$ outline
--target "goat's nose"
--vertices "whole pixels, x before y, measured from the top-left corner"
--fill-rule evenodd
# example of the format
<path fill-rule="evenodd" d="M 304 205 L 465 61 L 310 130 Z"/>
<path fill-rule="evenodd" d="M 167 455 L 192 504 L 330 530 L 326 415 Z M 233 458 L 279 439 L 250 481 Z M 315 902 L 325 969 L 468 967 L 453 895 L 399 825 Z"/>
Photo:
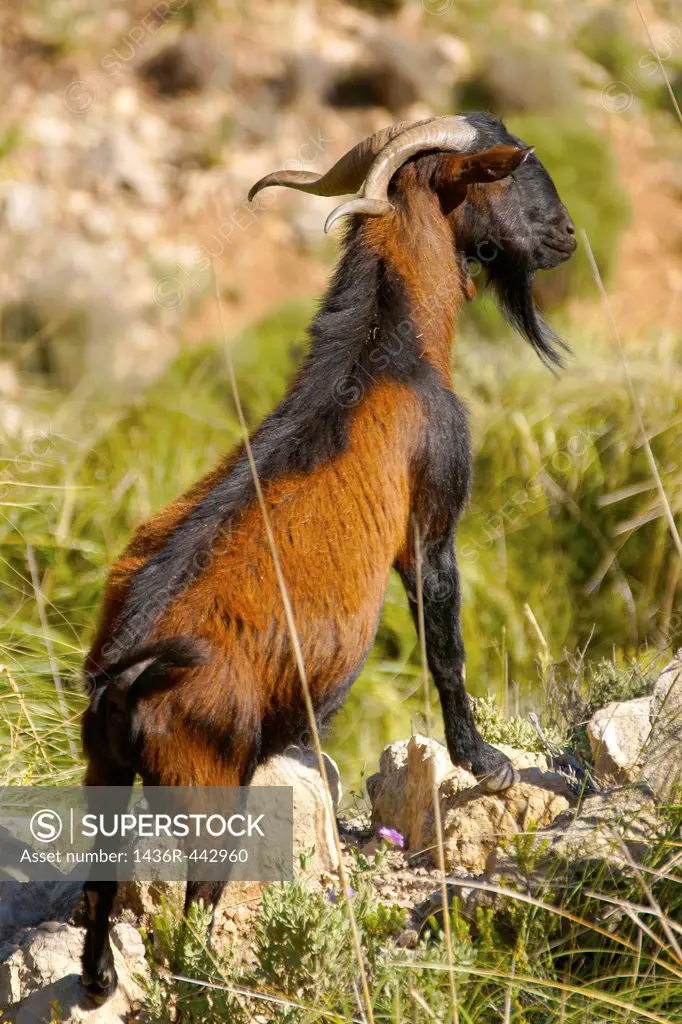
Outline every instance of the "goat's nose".
<path fill-rule="evenodd" d="M 571 236 L 575 235 L 575 226 L 570 216 L 566 212 L 564 222 L 564 228 L 566 233 Z"/>

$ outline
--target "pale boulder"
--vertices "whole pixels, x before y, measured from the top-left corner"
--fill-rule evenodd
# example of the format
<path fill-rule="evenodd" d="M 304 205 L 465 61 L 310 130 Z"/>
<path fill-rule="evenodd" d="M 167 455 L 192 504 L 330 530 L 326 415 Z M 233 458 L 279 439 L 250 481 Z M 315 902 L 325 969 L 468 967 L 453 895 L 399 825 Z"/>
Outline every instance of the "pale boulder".
<path fill-rule="evenodd" d="M 556 817 L 551 824 L 536 835 L 530 849 L 525 851 L 526 861 L 521 861 L 509 844 L 497 842 L 488 858 L 484 876 L 454 877 L 449 878 L 449 899 L 458 898 L 460 913 L 476 923 L 478 908 L 497 908 L 510 898 L 509 893 L 527 894 L 543 900 L 547 898 L 547 890 L 558 885 L 579 890 L 595 872 L 602 885 L 603 876 L 633 876 L 632 862 L 639 863 L 665 832 L 665 826 L 658 817 L 652 796 L 641 787 L 628 786 L 586 797 L 579 804 Z M 598 922 L 611 929 L 615 928 L 623 915 L 610 904 L 591 903 L 589 917 L 596 913 Z M 434 892 L 421 911 L 422 923 L 432 914 L 439 916 L 442 905 L 440 892 Z"/>
<path fill-rule="evenodd" d="M 641 779 L 653 792 L 659 802 L 667 802 L 676 799 L 682 791 L 682 651 L 678 651 L 674 659 L 664 668 L 655 686 L 651 701 L 650 713 L 651 733 L 646 753 Z"/>
<path fill-rule="evenodd" d="M 332 803 L 331 807 L 325 785 L 320 773 L 315 752 L 308 748 L 289 746 L 282 755 L 277 755 L 258 768 L 252 781 L 253 786 L 291 786 L 293 791 L 294 845 L 294 867 L 300 854 L 314 848 L 314 853 L 308 865 L 312 872 L 317 873 L 332 871 L 338 867 L 338 856 L 334 840 L 333 817 L 342 795 L 340 775 L 337 765 L 328 755 L 324 754 L 327 778 L 330 788 Z"/>
<path fill-rule="evenodd" d="M 451 789 L 466 789 L 476 786 L 476 779 L 471 773 L 452 764 L 444 745 L 417 733 L 407 740 L 398 741 L 385 748 L 381 755 L 379 772 L 367 780 L 367 788 L 372 806 L 372 825 L 375 829 L 383 825 L 397 830 L 403 835 L 410 850 L 420 849 L 424 835 L 431 834 L 433 827 L 433 794 L 434 776 L 437 787 L 448 777 Z"/>
<path fill-rule="evenodd" d="M 477 785 L 473 775 L 464 769 L 453 766 L 446 749 L 442 745 L 423 736 L 417 735 L 411 737 L 408 746 L 408 752 L 406 806 L 409 817 L 407 829 L 404 833 L 409 849 L 423 848 L 425 836 L 431 837 L 434 830 L 433 802 L 434 784 L 439 791 L 443 780 L 452 778 L 451 787 L 459 791 Z"/>
<path fill-rule="evenodd" d="M 651 697 L 645 697 L 627 701 L 611 702 L 594 714 L 587 726 L 587 733 L 595 763 L 598 778 L 619 784 L 633 781 L 639 773 L 651 728 L 650 718 Z"/>
<path fill-rule="evenodd" d="M 394 828 L 404 835 L 409 831 L 409 816 L 405 797 L 407 789 L 408 769 L 408 748 L 410 739 L 395 742 L 385 747 L 380 756 L 379 771 L 366 779 L 366 786 L 372 807 L 372 824 L 374 828 L 384 825 Z"/>
<path fill-rule="evenodd" d="M 640 862 L 662 833 L 662 824 L 657 815 L 654 801 L 644 788 L 628 786 L 585 797 L 580 804 L 579 813 L 564 814 L 539 839 L 550 841 L 544 855 L 549 859 L 562 862 L 575 871 L 577 865 L 597 864 L 602 870 L 605 865 L 613 867 L 627 867 L 630 859 Z"/>
<path fill-rule="evenodd" d="M 494 746 L 508 757 L 516 769 L 520 771 L 530 769 L 539 769 L 543 774 L 551 771 L 547 756 L 541 753 L 515 748 L 509 745 L 500 743 L 494 744 Z"/>
<path fill-rule="evenodd" d="M 605 873 L 611 875 L 625 872 L 631 875 L 631 862 L 640 863 L 664 832 L 666 828 L 657 814 L 653 797 L 642 786 L 626 786 L 585 797 L 578 806 L 558 816 L 550 826 L 538 834 L 534 843 L 534 868 L 532 878 L 524 873 L 525 880 L 532 883 L 532 889 L 538 892 L 547 884 L 561 880 L 566 883 L 582 880 L 593 870 L 600 876 Z M 488 878 L 498 884 L 515 886 L 519 879 L 519 867 L 515 857 L 501 847 L 493 853 L 488 864 Z"/>
<path fill-rule="evenodd" d="M 24 934 L 20 945 L 0 969 L 0 989 L 5 982 L 4 994 L 11 999 L 8 1020 L 12 1024 L 43 1024 L 47 1021 L 62 1024 L 121 1024 L 135 1018 L 145 996 L 144 983 L 149 974 L 142 937 L 131 925 L 120 923 L 112 928 L 112 944 L 119 982 L 116 994 L 101 1007 L 95 1007 L 86 1001 L 80 983 L 80 960 L 85 930 L 54 922 L 48 922 Z"/>
<path fill-rule="evenodd" d="M 441 813 L 443 824 L 443 840 L 446 870 L 462 867 L 473 875 L 480 875 L 488 869 L 490 856 L 501 845 L 506 846 L 514 836 L 550 825 L 559 815 L 570 808 L 569 798 L 554 787 L 543 785 L 542 773 L 532 783 L 525 781 L 522 772 L 522 780 L 501 794 L 482 794 L 478 788 L 449 795 L 446 783 L 441 797 Z M 423 844 L 433 846 L 437 840 L 435 829 L 422 837 Z"/>

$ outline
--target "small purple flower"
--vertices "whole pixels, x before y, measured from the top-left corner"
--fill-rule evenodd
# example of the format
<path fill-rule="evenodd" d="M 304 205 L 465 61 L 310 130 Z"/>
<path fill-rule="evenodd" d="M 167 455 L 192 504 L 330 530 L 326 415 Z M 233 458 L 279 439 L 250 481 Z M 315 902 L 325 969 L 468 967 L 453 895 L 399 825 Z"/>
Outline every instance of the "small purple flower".
<path fill-rule="evenodd" d="M 405 841 L 403 835 L 397 830 L 382 825 L 377 831 L 377 835 L 389 843 L 403 849 L 405 845 Z"/>
<path fill-rule="evenodd" d="M 330 903 L 337 904 L 338 900 L 337 895 L 333 888 L 330 888 L 327 893 L 327 897 Z M 348 898 L 352 898 L 356 895 L 356 891 L 351 887 L 347 885 L 346 893 Z"/>

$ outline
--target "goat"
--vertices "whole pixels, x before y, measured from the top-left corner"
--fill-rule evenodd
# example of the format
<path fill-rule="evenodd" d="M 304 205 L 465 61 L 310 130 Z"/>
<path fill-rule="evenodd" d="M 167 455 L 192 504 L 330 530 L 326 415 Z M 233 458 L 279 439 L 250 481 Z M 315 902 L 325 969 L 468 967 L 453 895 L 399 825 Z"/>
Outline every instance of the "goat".
<path fill-rule="evenodd" d="M 327 222 L 352 214 L 330 288 L 310 328 L 311 346 L 302 368 L 283 401 L 254 433 L 251 443 L 294 613 L 317 719 L 322 722 L 341 705 L 371 649 L 391 568 L 400 574 L 416 617 L 415 523 L 419 533 L 423 562 L 423 597 L 428 663 L 441 699 L 447 747 L 452 760 L 471 768 L 487 792 L 507 788 L 519 777 L 505 756 L 482 740 L 475 726 L 464 682 L 464 650 L 460 626 L 460 590 L 454 547 L 455 528 L 470 491 L 471 455 L 465 409 L 451 389 L 451 342 L 457 309 L 476 293 L 468 268 L 480 245 L 492 237 L 503 240 L 487 271 L 503 310 L 545 362 L 560 364 L 560 342 L 538 314 L 531 291 L 534 272 L 563 262 L 575 249 L 574 227 L 549 175 L 532 150 L 486 113 L 391 126 L 361 142 L 323 176 L 301 171 L 276 172 L 256 183 L 249 196 L 272 184 L 324 195 L 363 194 L 339 207 Z M 307 733 L 306 710 L 272 558 L 245 450 L 241 446 L 188 492 L 141 526 L 108 578 L 101 622 L 85 665 L 92 696 L 83 719 L 83 742 L 88 761 L 85 785 L 131 787 L 137 773 L 147 785 L 248 785 L 257 765 Z M 82 981 L 94 1001 L 106 1000 L 117 984 L 107 929 L 117 883 L 88 881 L 85 886 L 87 926 Z M 185 906 L 201 897 L 215 907 L 222 884 L 189 882 Z"/>

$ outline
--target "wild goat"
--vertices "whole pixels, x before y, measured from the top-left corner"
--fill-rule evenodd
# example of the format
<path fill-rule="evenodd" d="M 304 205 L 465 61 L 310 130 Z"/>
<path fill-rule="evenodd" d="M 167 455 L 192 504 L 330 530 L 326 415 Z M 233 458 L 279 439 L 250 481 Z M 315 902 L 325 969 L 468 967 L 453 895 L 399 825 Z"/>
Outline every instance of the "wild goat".
<path fill-rule="evenodd" d="M 304 365 L 283 401 L 253 435 L 252 445 L 294 613 L 318 721 L 339 708 L 372 647 L 390 570 L 397 569 L 416 613 L 415 522 L 421 539 L 426 642 L 429 665 L 441 699 L 447 745 L 452 760 L 470 768 L 489 792 L 507 788 L 517 777 L 506 757 L 479 737 L 465 689 L 459 582 L 454 550 L 455 527 L 469 494 L 471 457 L 465 409 L 451 390 L 451 345 L 455 317 L 463 299 L 476 294 L 468 267 L 485 241 L 495 239 L 497 255 L 486 267 L 504 313 L 547 363 L 560 363 L 559 342 L 536 311 L 531 292 L 534 272 L 566 261 L 575 249 L 574 226 L 539 158 L 487 113 L 390 126 L 355 146 L 325 176 L 287 170 L 266 176 L 252 188 L 250 198 L 267 185 L 282 185 L 321 195 L 362 194 L 337 209 L 327 223 L 352 213 L 339 264 L 310 332 L 312 343 Z M 304 736 L 308 727 L 302 690 L 249 464 L 242 446 L 184 495 L 141 527 L 109 576 L 102 620 L 86 664 L 92 698 L 83 720 L 83 741 L 88 760 L 86 786 L 131 786 L 137 772 L 147 785 L 247 785 L 257 764 Z M 85 886 L 88 921 L 82 982 L 94 999 L 104 1000 L 117 985 L 107 928 L 117 883 L 91 882 Z M 216 905 L 221 884 L 189 883 L 186 904 L 201 897 Z"/>

